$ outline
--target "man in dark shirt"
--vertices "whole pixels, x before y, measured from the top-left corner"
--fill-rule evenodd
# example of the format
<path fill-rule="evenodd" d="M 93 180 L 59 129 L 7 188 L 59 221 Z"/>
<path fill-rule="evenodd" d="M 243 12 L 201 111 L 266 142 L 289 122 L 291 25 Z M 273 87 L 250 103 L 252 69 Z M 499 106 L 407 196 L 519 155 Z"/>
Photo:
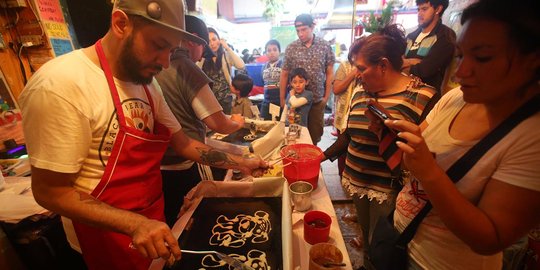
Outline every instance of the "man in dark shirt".
<path fill-rule="evenodd" d="M 423 82 L 435 88 L 440 94 L 446 69 L 450 65 L 455 49 L 456 34 L 452 29 L 442 24 L 441 19 L 442 15 L 449 4 L 449 0 L 415 0 L 418 7 L 418 16 L 419 28 L 407 36 L 407 47 L 402 68 L 404 72 L 412 74 L 419 77 Z"/>
<path fill-rule="evenodd" d="M 313 143 L 317 144 L 320 140 L 323 133 L 324 117 L 324 111 L 331 91 L 333 79 L 333 66 L 336 59 L 329 43 L 321 38 L 315 36 L 313 32 L 315 25 L 312 16 L 308 14 L 301 14 L 295 20 L 295 27 L 299 39 L 291 43 L 286 50 L 280 80 L 280 103 L 282 107 L 285 105 L 285 100 L 287 92 L 287 85 L 289 72 L 295 68 L 304 68 L 307 72 L 311 82 L 306 86 L 306 90 L 313 92 L 313 102 L 308 117 L 308 129 Z"/>

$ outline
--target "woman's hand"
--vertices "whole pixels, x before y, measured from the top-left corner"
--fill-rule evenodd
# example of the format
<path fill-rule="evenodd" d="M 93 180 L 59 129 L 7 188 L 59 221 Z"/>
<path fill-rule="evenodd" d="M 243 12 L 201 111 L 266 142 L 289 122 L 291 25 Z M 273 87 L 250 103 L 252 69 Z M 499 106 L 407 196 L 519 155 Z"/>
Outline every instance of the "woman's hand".
<path fill-rule="evenodd" d="M 221 37 L 220 42 L 221 44 L 224 49 L 227 50 L 229 49 L 228 43 L 227 43 L 226 39 L 222 38 Z"/>
<path fill-rule="evenodd" d="M 396 135 L 406 141 L 398 141 L 397 146 L 404 152 L 403 159 L 405 165 L 412 173 L 416 178 L 422 181 L 430 181 L 438 165 L 421 134 L 421 128 L 414 123 L 404 120 L 387 120 L 383 123 L 390 128 L 400 132 Z"/>

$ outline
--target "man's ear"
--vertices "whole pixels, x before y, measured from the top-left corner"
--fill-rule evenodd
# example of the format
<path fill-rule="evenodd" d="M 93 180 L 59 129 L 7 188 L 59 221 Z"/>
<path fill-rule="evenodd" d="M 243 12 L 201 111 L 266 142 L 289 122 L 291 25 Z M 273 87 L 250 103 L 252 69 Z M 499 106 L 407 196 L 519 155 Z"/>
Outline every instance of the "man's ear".
<path fill-rule="evenodd" d="M 120 10 L 116 10 L 112 13 L 111 20 L 111 29 L 113 33 L 117 36 L 121 38 L 128 34 L 129 32 L 128 28 L 132 23 L 130 21 L 128 16 L 124 11 Z"/>
<path fill-rule="evenodd" d="M 442 14 L 443 7 L 442 5 L 438 5 L 435 9 L 435 13 L 441 17 L 441 12 Z"/>

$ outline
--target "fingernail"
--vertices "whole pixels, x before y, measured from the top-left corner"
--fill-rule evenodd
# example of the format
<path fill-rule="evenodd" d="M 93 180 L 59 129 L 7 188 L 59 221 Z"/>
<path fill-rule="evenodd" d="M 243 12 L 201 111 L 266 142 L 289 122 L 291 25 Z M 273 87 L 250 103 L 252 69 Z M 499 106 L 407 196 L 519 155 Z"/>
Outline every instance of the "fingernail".
<path fill-rule="evenodd" d="M 396 134 L 398 135 L 396 136 L 401 137 L 402 136 L 402 132 L 400 132 Z"/>
<path fill-rule="evenodd" d="M 393 123 L 396 124 L 397 124 L 398 120 L 393 120 Z"/>

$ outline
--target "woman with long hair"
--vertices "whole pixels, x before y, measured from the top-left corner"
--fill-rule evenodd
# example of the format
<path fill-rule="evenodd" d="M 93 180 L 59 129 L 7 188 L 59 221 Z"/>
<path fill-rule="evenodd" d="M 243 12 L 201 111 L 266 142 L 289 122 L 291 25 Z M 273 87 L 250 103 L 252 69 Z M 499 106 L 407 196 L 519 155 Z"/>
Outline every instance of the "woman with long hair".
<path fill-rule="evenodd" d="M 232 50 L 224 39 L 220 39 L 219 35 L 214 28 L 209 27 L 209 46 L 213 53 L 213 54 L 206 53 L 202 61 L 197 63 L 213 82 L 211 86 L 212 90 L 223 109 L 224 113 L 229 114 L 231 113 L 232 105 L 232 98 L 230 88 L 232 79 L 231 68 L 234 67 L 237 69 L 244 69 L 245 67 L 244 61 Z"/>
<path fill-rule="evenodd" d="M 457 43 L 458 51 L 456 77 L 461 86 L 445 94 L 420 126 L 406 121 L 385 121 L 386 125 L 399 131 L 399 136 L 406 141 L 396 143 L 404 152 L 404 162 L 413 177 L 399 194 L 393 223 L 400 232 L 404 229 L 429 200 L 433 208 L 423 220 L 408 247 L 410 269 L 502 269 L 502 250 L 511 245 L 540 223 L 540 112 L 540 15 L 540 0 L 525 0 L 516 5 L 509 5 L 505 0 L 480 0 L 464 10 L 461 20 L 463 27 Z M 456 184 L 445 171 L 483 138 L 515 115 L 525 104 L 529 109 L 530 115 L 494 144 Z"/>

